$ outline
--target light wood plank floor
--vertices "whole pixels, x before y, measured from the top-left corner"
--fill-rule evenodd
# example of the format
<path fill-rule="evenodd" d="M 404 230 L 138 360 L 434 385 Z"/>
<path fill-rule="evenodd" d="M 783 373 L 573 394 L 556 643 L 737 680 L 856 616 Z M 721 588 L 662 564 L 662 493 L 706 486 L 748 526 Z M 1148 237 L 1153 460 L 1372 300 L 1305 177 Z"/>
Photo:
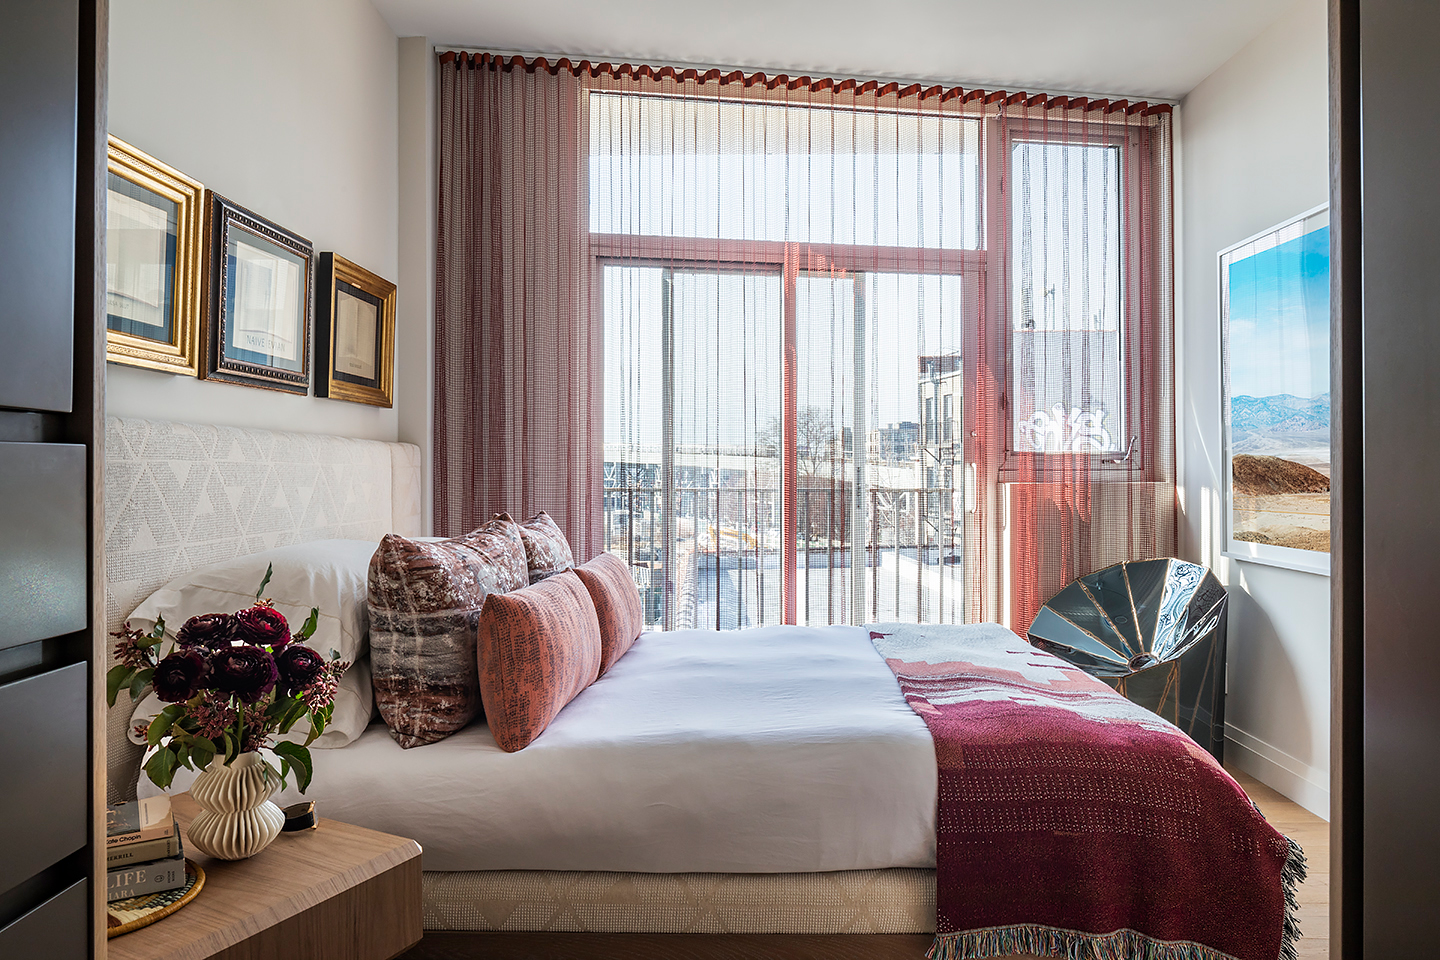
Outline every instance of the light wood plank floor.
<path fill-rule="evenodd" d="M 1298 946 L 1299 960 L 1329 960 L 1328 926 L 1329 920 L 1329 824 L 1289 799 L 1240 771 L 1230 770 L 1232 774 L 1255 802 L 1272 825 L 1301 846 L 1306 855 L 1308 875 L 1298 894 L 1302 938 Z"/>

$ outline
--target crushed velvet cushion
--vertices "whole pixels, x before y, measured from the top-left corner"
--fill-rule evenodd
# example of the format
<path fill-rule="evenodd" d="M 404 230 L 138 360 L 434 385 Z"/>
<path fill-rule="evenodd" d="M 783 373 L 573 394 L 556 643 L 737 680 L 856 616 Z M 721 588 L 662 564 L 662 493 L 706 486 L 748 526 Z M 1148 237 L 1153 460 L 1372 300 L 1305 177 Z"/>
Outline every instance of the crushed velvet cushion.
<path fill-rule="evenodd" d="M 575 566 L 572 550 L 564 534 L 548 513 L 542 511 L 535 516 L 519 524 L 520 533 L 525 545 L 529 570 L 529 582 L 533 584 L 563 571 L 571 569 Z M 508 517 L 508 514 L 499 514 L 498 517 Z"/>
<path fill-rule="evenodd" d="M 600 633 L 601 659 L 599 674 L 603 676 L 614 663 L 627 651 L 644 628 L 643 609 L 638 589 L 625 562 L 612 553 L 602 553 L 574 570 L 586 587 L 595 606 Z"/>
<path fill-rule="evenodd" d="M 481 707 L 475 640 L 482 607 L 488 595 L 525 587 L 528 577 L 525 549 L 516 523 L 499 517 L 464 536 L 445 540 L 414 540 L 393 534 L 385 536 L 371 560 L 368 578 L 372 680 L 376 704 L 394 739 L 406 748 L 438 741 L 462 728 L 475 717 Z"/>
<path fill-rule="evenodd" d="M 480 687 L 486 718 L 497 744 L 508 753 L 520 750 L 539 736 L 562 708 L 598 677 L 601 652 L 599 629 L 593 602 L 585 586 L 573 571 L 553 575 L 540 583 L 508 594 L 492 594 L 486 601 L 480 621 L 477 644 Z"/>

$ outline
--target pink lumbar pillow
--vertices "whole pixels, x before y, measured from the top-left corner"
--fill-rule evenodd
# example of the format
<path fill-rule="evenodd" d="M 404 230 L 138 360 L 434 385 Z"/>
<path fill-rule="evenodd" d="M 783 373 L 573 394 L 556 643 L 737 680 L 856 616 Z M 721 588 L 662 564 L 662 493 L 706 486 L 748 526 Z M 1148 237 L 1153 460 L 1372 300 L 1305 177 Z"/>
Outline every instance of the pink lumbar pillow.
<path fill-rule="evenodd" d="M 486 599 L 480 618 L 477 641 L 480 692 L 487 720 L 498 745 L 507 752 L 519 751 L 539 736 L 565 705 L 598 677 L 601 658 L 600 634 L 595 607 L 584 584 L 573 571 L 550 576 L 540 583 L 508 593 L 491 593 Z"/>
<path fill-rule="evenodd" d="M 643 610 L 640 594 L 626 563 L 613 553 L 602 553 L 574 570 L 587 589 L 596 609 L 600 635 L 601 657 L 599 672 L 601 676 L 628 650 L 644 629 Z"/>

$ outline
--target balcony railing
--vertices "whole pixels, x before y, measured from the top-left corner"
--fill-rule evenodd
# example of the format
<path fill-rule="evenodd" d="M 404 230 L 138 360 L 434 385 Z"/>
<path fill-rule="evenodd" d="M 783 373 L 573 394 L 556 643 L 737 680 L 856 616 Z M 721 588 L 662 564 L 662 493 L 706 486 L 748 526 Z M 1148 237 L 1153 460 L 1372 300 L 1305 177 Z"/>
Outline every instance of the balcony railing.
<path fill-rule="evenodd" d="M 963 536 L 956 491 L 940 487 L 870 487 L 858 505 L 851 501 L 849 484 L 799 487 L 796 506 L 797 621 L 811 625 L 873 621 L 954 622 L 965 620 Z M 605 487 L 605 548 L 627 560 L 642 597 L 646 621 L 652 628 L 733 628 L 781 623 L 782 541 L 782 498 L 778 488 L 718 486 L 677 488 L 672 491 L 672 517 L 665 518 L 663 489 L 651 486 Z"/>

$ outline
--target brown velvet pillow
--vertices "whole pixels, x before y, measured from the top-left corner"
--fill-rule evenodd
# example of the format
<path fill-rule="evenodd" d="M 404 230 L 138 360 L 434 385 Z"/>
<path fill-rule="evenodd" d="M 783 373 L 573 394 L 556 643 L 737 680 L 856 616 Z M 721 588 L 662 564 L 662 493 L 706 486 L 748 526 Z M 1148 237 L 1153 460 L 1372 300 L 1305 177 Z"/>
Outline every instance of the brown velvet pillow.
<path fill-rule="evenodd" d="M 594 606 L 584 585 L 572 571 L 551 576 L 539 584 L 506 594 L 492 594 L 487 598 L 480 620 L 477 644 L 480 690 L 487 720 L 498 745 L 508 753 L 521 749 L 538 737 L 565 705 L 597 678 L 600 661 L 600 637 Z"/>
<path fill-rule="evenodd" d="M 574 570 L 587 589 L 595 606 L 600 633 L 601 655 L 599 675 L 603 676 L 614 663 L 627 651 L 643 630 L 644 626 L 642 602 L 636 585 L 625 562 L 612 553 L 602 553 Z"/>
<path fill-rule="evenodd" d="M 557 573 L 572 569 L 575 565 L 572 550 L 564 534 L 548 513 L 542 511 L 530 519 L 519 523 L 519 529 L 526 548 L 530 583 L 534 584 Z M 508 518 L 508 514 L 499 514 L 496 516 Z"/>
<path fill-rule="evenodd" d="M 392 534 L 385 537 L 371 560 L 368 577 L 368 602 L 372 680 L 376 704 L 394 739 L 406 748 L 438 741 L 462 728 L 476 716 L 481 706 L 476 658 L 476 631 L 486 596 L 524 587 L 528 580 L 527 558 L 517 525 L 513 521 L 496 519 L 462 537 L 438 541 L 418 541 Z"/>

